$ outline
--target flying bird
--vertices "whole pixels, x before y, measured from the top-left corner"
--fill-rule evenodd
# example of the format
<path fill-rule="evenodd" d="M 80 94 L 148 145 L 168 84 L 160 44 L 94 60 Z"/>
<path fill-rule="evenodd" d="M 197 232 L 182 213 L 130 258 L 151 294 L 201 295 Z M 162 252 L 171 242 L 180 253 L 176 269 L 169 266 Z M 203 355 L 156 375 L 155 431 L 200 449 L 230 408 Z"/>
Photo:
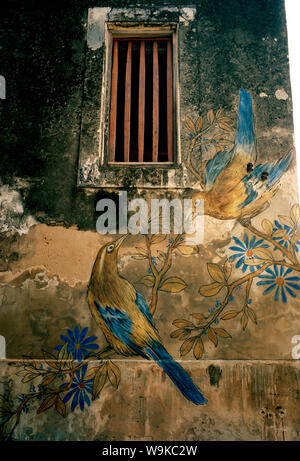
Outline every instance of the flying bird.
<path fill-rule="evenodd" d="M 183 368 L 171 357 L 162 344 L 161 340 L 153 322 L 148 306 L 143 297 L 128 280 L 119 274 L 117 263 L 118 251 L 126 235 L 113 242 L 106 244 L 100 248 L 93 267 L 88 288 L 88 303 L 93 317 L 102 330 L 111 348 L 118 354 L 126 356 L 138 355 L 145 359 L 152 359 L 156 361 L 186 398 L 198 405 L 208 403 L 204 397 Z"/>
<path fill-rule="evenodd" d="M 266 207 L 278 188 L 280 178 L 289 166 L 292 158 L 291 151 L 274 162 L 257 163 L 257 157 L 253 119 L 253 104 L 251 95 L 241 88 L 239 96 L 238 122 L 233 150 L 218 153 L 206 163 L 205 190 L 197 192 L 192 196 L 194 208 L 198 205 L 200 199 L 204 199 L 204 214 L 221 220 L 240 219 L 248 219 L 259 213 Z"/>

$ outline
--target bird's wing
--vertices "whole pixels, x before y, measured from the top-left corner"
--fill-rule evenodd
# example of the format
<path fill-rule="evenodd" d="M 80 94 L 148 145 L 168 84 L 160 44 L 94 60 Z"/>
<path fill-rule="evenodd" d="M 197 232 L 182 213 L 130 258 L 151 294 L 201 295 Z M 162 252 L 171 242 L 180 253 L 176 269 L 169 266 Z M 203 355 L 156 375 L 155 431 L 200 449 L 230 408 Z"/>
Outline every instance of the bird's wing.
<path fill-rule="evenodd" d="M 238 121 L 234 147 L 231 151 L 219 152 L 211 159 L 207 161 L 206 166 L 205 191 L 210 191 L 215 183 L 221 172 L 228 168 L 232 168 L 232 172 L 231 176 L 236 176 L 235 168 L 238 164 L 238 175 L 240 180 L 244 175 L 248 163 L 254 163 L 256 159 L 256 155 L 255 140 L 253 122 L 253 115 L 252 98 L 250 94 L 241 89 L 240 92 L 238 116 Z M 224 183 L 224 178 L 222 178 L 222 182 Z"/>
<path fill-rule="evenodd" d="M 292 157 L 291 152 L 290 152 L 284 156 L 274 163 L 270 163 L 260 164 L 256 166 L 252 172 L 244 177 L 242 181 L 244 185 L 246 196 L 241 204 L 240 204 L 239 208 L 244 208 L 256 199 L 257 197 L 262 195 L 269 190 L 275 186 L 279 180 L 290 164 Z M 262 178 L 263 172 L 268 174 L 265 180 L 263 182 Z"/>
<path fill-rule="evenodd" d="M 215 182 L 222 170 L 226 168 L 232 157 L 234 150 L 229 151 L 220 152 L 211 159 L 207 161 L 206 166 L 205 189 L 207 191 L 211 190 Z"/>
<path fill-rule="evenodd" d="M 132 349 L 137 354 L 147 358 L 143 353 L 142 349 L 136 345 L 131 336 L 133 328 L 132 320 L 129 317 L 127 313 L 118 309 L 107 306 L 102 308 L 97 301 L 94 301 L 96 309 L 98 310 L 103 320 L 110 331 L 120 340 L 128 347 Z"/>
<path fill-rule="evenodd" d="M 136 303 L 140 311 L 145 315 L 149 322 L 153 325 L 153 321 L 152 316 L 150 312 L 149 308 L 142 295 L 138 292 L 136 292 Z"/>

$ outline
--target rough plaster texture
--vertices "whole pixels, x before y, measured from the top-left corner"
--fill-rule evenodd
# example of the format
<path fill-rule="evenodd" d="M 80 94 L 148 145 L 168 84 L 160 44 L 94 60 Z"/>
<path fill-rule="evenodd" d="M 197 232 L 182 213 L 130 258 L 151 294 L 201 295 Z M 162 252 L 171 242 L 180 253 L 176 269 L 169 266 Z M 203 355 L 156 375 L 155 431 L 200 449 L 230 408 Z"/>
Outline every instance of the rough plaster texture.
<path fill-rule="evenodd" d="M 25 354 L 43 360 L 42 348 L 51 351 L 59 342 L 59 335 L 76 325 L 89 327 L 89 334 L 97 336 L 100 345 L 105 346 L 105 339 L 92 318 L 87 305 L 86 290 L 93 263 L 99 247 L 112 237 L 101 237 L 95 231 L 96 218 L 95 205 L 99 198 L 115 196 L 111 190 L 77 187 L 79 154 L 85 149 L 93 155 L 92 168 L 99 155 L 99 118 L 103 56 L 103 33 L 97 27 L 86 30 L 87 8 L 101 7 L 100 20 L 94 9 L 94 25 L 101 23 L 108 14 L 135 20 L 139 11 L 146 12 L 146 19 L 157 20 L 167 14 L 179 21 L 179 64 L 181 137 L 183 160 L 188 147 L 188 138 L 184 126 L 185 115 L 196 118 L 197 114 L 221 107 L 233 120 L 236 116 L 238 91 L 243 87 L 253 95 L 255 107 L 258 154 L 265 160 L 274 160 L 292 147 L 292 115 L 284 12 L 282 0 L 248 1 L 198 0 L 192 5 L 188 2 L 133 2 L 131 11 L 127 2 L 103 2 L 73 0 L 56 9 L 50 5 L 42 8 L 35 3 L 14 8 L 7 6 L 4 18 L 4 57 L 8 98 L 2 102 L 1 128 L 0 247 L 0 334 L 6 338 L 6 360 L 0 360 L 0 393 L 16 403 L 17 395 L 28 392 L 30 383 L 22 383 L 13 365 Z M 238 319 L 231 320 L 226 327 L 233 338 L 220 340 L 217 348 L 205 338 L 205 353 L 201 360 L 195 361 L 192 354 L 182 358 L 183 364 L 208 399 L 208 405 L 200 408 L 187 403 L 156 364 L 117 357 L 115 362 L 122 372 L 118 391 L 106 384 L 100 398 L 82 412 L 78 408 L 63 418 L 51 409 L 37 416 L 38 401 L 30 402 L 28 413 L 24 413 L 13 437 L 20 440 L 298 440 L 300 430 L 299 409 L 299 362 L 291 359 L 291 338 L 300 333 L 299 300 L 292 298 L 285 304 L 274 302 L 274 294 L 264 295 L 256 286 L 251 296 L 256 309 L 258 324 L 250 323 L 244 332 Z M 206 262 L 223 263 L 228 255 L 232 236 L 243 238 L 245 230 L 234 221 L 220 221 L 205 217 L 205 240 L 194 255 L 188 257 L 176 252 L 169 275 L 178 276 L 185 280 L 188 288 L 177 294 L 160 293 L 155 322 L 164 344 L 175 359 L 180 360 L 180 342 L 170 337 L 174 319 L 187 318 L 192 312 L 205 313 L 214 306 L 215 299 L 199 295 L 199 285 L 209 283 Z M 279 214 L 287 215 L 292 204 L 298 201 L 295 163 L 283 177 L 282 187 L 264 214 L 253 219 L 253 224 L 260 228 L 262 218 L 273 220 Z M 144 245 L 142 237 L 130 236 L 120 253 L 119 270 L 150 300 L 151 289 L 135 282 L 148 271 L 147 261 L 134 259 L 135 247 Z M 118 185 L 123 185 L 132 196 L 150 197 L 149 191 L 135 189 L 138 172 L 124 172 L 120 168 Z M 184 171 L 182 184 L 187 188 L 195 187 L 195 179 Z M 239 309 L 244 295 L 242 290 L 236 294 L 230 307 Z M 156 183 L 156 173 L 143 172 L 149 183 Z M 177 185 L 172 174 L 165 174 L 165 184 Z M 110 185 L 111 177 L 108 170 L 105 181 Z"/>

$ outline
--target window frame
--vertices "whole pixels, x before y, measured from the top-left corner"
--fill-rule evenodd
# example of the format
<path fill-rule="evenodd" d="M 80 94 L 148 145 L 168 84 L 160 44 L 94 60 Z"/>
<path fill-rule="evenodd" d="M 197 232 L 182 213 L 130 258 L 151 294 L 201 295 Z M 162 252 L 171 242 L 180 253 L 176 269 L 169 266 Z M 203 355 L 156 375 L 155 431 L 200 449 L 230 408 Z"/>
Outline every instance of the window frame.
<path fill-rule="evenodd" d="M 140 24 L 132 25 L 132 23 L 119 25 L 120 23 L 111 22 L 107 23 L 106 38 L 107 45 L 106 56 L 107 68 L 104 73 L 104 78 L 107 80 L 102 82 L 106 88 L 105 107 L 101 109 L 107 113 L 103 117 L 109 120 L 110 116 L 111 83 L 112 79 L 112 68 L 113 42 L 114 38 L 131 38 L 135 39 L 150 38 L 170 37 L 172 45 L 172 78 L 173 86 L 172 90 L 173 102 L 173 112 L 172 116 L 173 124 L 173 162 L 118 162 L 109 160 L 109 133 L 107 139 L 102 141 L 102 165 L 113 167 L 117 166 L 127 168 L 132 166 L 139 167 L 153 168 L 162 167 L 171 167 L 176 168 L 181 161 L 180 154 L 177 143 L 179 126 L 177 115 L 177 105 L 178 99 L 176 94 L 178 70 L 178 58 L 177 31 L 178 25 L 175 23 L 156 25 L 144 23 Z"/>
<path fill-rule="evenodd" d="M 180 59 L 182 55 L 179 45 L 180 37 L 185 34 L 188 22 L 184 19 L 186 15 L 186 8 L 167 7 L 159 13 L 160 18 L 149 20 L 149 10 L 143 9 L 134 10 L 130 13 L 126 8 L 114 9 L 102 7 L 97 7 L 88 9 L 87 23 L 85 71 L 83 85 L 81 126 L 79 138 L 79 146 L 77 180 L 77 188 L 115 190 L 123 188 L 129 189 L 184 190 L 190 185 L 190 177 L 185 164 L 185 158 L 182 157 L 181 146 L 186 139 L 182 139 L 181 130 L 184 128 L 180 113 L 181 97 L 179 89 Z M 133 30 L 136 34 L 172 35 L 173 87 L 173 162 L 129 162 L 109 162 L 109 129 L 111 76 L 113 36 L 117 34 L 132 35 Z"/>

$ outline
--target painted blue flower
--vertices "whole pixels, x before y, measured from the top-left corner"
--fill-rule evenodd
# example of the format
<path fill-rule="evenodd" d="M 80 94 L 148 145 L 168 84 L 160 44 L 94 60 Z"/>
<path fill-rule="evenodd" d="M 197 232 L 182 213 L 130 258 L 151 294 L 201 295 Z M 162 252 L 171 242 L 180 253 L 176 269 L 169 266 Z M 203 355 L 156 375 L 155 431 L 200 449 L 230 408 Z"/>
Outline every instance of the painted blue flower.
<path fill-rule="evenodd" d="M 254 258 L 254 254 L 253 250 L 257 248 L 267 248 L 270 246 L 264 242 L 263 238 L 256 240 L 256 236 L 253 236 L 251 241 L 246 233 L 244 236 L 244 243 L 236 237 L 232 237 L 237 245 L 229 247 L 230 251 L 231 250 L 237 253 L 230 256 L 228 260 L 233 260 L 238 259 L 236 263 L 235 267 L 238 268 L 242 266 L 242 272 L 245 272 L 249 268 L 251 272 L 255 272 L 254 271 L 261 266 L 260 265 L 256 266 L 249 266 L 245 264 L 245 260 L 252 259 Z"/>
<path fill-rule="evenodd" d="M 286 248 L 290 247 L 292 236 L 293 238 L 293 229 L 286 225 L 282 225 L 276 220 L 274 221 L 274 225 L 273 232 L 274 232 L 278 230 L 284 230 L 285 232 L 284 236 L 278 237 L 274 237 L 272 238 L 278 242 L 278 243 Z M 296 252 L 300 251 L 299 250 L 298 247 L 300 244 L 300 240 L 299 240 L 295 243 L 294 247 Z"/>
<path fill-rule="evenodd" d="M 60 351 L 62 347 L 66 344 L 68 344 L 68 352 L 72 352 L 74 360 L 80 361 L 88 355 L 91 350 L 95 350 L 99 348 L 99 346 L 93 342 L 98 338 L 96 336 L 92 336 L 86 337 L 88 331 L 88 327 L 85 328 L 80 332 L 78 325 L 76 325 L 73 332 L 71 329 L 68 329 L 68 336 L 60 335 L 60 337 L 64 343 L 63 345 L 59 345 L 55 347 L 55 351 L 56 350 Z"/>
<path fill-rule="evenodd" d="M 295 298 L 296 296 L 294 290 L 300 290 L 300 285 L 294 282 L 300 282 L 300 277 L 296 276 L 288 276 L 293 270 L 289 268 L 285 269 L 284 266 L 277 267 L 277 265 L 274 265 L 273 268 L 268 268 L 264 271 L 266 272 L 258 277 L 263 280 L 257 282 L 257 285 L 262 286 L 267 286 L 263 293 L 264 295 L 274 290 L 275 288 L 275 293 L 274 300 L 277 301 L 279 300 L 279 295 L 281 295 L 281 299 L 285 304 L 287 301 L 287 294 L 288 294 Z M 264 274 L 268 272 L 268 275 Z"/>
<path fill-rule="evenodd" d="M 93 379 L 85 380 L 84 378 L 87 370 L 88 364 L 84 364 L 82 368 L 76 371 L 75 374 L 74 379 L 71 385 L 70 390 L 64 397 L 62 402 L 66 403 L 72 398 L 71 409 L 72 413 L 79 404 L 80 410 L 83 411 L 86 403 L 89 407 L 91 403 L 89 395 L 93 394 L 92 387 L 93 389 Z"/>

